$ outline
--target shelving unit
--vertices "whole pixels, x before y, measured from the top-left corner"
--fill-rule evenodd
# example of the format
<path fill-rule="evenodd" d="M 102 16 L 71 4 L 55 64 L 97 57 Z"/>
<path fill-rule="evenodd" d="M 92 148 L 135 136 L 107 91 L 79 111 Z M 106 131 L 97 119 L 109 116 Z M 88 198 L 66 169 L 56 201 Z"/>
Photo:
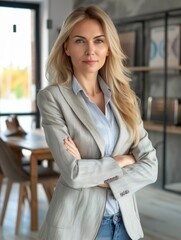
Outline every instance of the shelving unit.
<path fill-rule="evenodd" d="M 181 176 L 180 181 L 172 183 L 167 183 L 167 175 L 169 168 L 167 168 L 168 163 L 167 154 L 167 150 L 168 134 L 172 134 L 174 136 L 181 137 L 181 126 L 169 125 L 167 119 L 167 100 L 169 96 L 168 93 L 169 88 L 168 84 L 170 76 L 170 72 L 173 72 L 173 75 L 179 75 L 176 77 L 181 78 L 181 67 L 180 63 L 176 66 L 169 66 L 168 57 L 168 51 L 167 47 L 168 39 L 168 27 L 175 24 L 180 25 L 180 50 L 181 48 L 181 9 L 174 9 L 170 10 L 154 13 L 133 17 L 121 19 L 115 22 L 115 24 L 119 33 L 123 32 L 136 31 L 136 43 L 135 52 L 136 60 L 134 65 L 128 67 L 133 76 L 132 78 L 137 77 L 141 90 L 139 93 L 133 88 L 137 94 L 140 98 L 142 103 L 142 107 L 143 117 L 145 129 L 153 133 L 155 132 L 161 134 L 163 139 L 162 143 L 163 145 L 163 150 L 162 155 L 163 161 L 162 188 L 168 191 L 170 191 L 181 194 Z M 162 123 L 155 123 L 147 120 L 146 116 L 148 92 L 147 86 L 148 82 L 152 82 L 153 75 L 157 75 L 155 74 L 159 75 L 158 83 L 162 82 L 162 97 L 164 101 L 163 112 L 163 119 Z M 164 61 L 163 66 L 153 67 L 149 66 L 149 52 L 150 36 L 152 27 L 160 27 L 164 27 Z M 178 87 L 181 89 L 181 81 L 178 83 Z M 181 90 L 180 91 L 179 96 L 175 96 L 181 98 Z M 181 57 L 181 49 L 180 51 L 180 59 Z M 180 169 L 181 171 L 181 165 L 179 165 Z M 179 150 L 179 144 L 178 147 Z"/>
<path fill-rule="evenodd" d="M 159 132 L 163 132 L 164 130 L 163 124 L 160 124 L 154 123 L 150 121 L 144 121 L 144 126 L 146 130 Z M 166 130 L 167 133 L 176 134 L 181 135 L 181 126 L 179 126 L 167 125 Z"/>
<path fill-rule="evenodd" d="M 163 73 L 164 69 L 163 67 L 154 67 L 156 68 L 145 66 L 136 66 L 134 67 L 128 67 L 129 70 L 133 72 L 155 72 L 162 71 Z M 177 70 L 181 70 L 181 66 L 176 66 L 174 67 L 168 67 L 167 69 L 168 71 L 172 70 L 170 71 Z"/>

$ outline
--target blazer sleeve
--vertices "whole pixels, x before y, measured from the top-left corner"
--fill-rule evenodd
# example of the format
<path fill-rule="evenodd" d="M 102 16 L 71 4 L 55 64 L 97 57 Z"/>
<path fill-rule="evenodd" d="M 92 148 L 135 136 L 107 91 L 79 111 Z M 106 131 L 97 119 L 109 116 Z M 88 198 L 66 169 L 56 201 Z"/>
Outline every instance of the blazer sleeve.
<path fill-rule="evenodd" d="M 39 92 L 37 96 L 37 103 L 42 119 L 42 126 L 43 126 L 47 143 L 52 153 L 54 159 L 58 166 L 60 170 L 61 176 L 66 183 L 68 185 L 73 188 L 84 188 L 96 186 L 103 183 L 106 179 L 110 178 L 114 178 L 123 172 L 122 170 L 113 158 L 109 157 L 105 157 L 100 159 L 88 159 L 76 160 L 71 154 L 66 151 L 64 147 L 63 140 L 69 136 L 69 132 L 60 106 L 57 101 L 49 90 L 45 89 Z"/>
<path fill-rule="evenodd" d="M 122 174 L 118 176 L 120 177 L 114 181 L 111 181 L 109 184 L 112 191 L 113 192 L 116 199 L 123 197 L 128 194 L 132 194 L 147 185 L 155 182 L 157 178 L 158 170 L 158 163 L 156 155 L 156 151 L 153 146 L 150 140 L 149 140 L 147 131 L 145 130 L 143 126 L 143 122 L 141 122 L 140 127 L 140 140 L 137 146 L 132 149 L 131 150 L 131 151 L 133 155 L 136 160 L 136 163 L 122 168 Z"/>

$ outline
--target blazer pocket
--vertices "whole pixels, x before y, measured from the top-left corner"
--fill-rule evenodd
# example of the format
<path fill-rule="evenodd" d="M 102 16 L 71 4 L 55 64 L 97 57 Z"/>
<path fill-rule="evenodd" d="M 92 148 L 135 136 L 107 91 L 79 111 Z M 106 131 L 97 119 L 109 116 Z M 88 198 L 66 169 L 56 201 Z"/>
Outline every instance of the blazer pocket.
<path fill-rule="evenodd" d="M 74 189 L 64 185 L 60 182 L 57 186 L 48 210 L 47 217 L 48 224 L 50 224 L 50 226 L 57 227 L 62 229 L 71 228 L 73 224 L 79 207 L 81 192 L 81 190 Z"/>

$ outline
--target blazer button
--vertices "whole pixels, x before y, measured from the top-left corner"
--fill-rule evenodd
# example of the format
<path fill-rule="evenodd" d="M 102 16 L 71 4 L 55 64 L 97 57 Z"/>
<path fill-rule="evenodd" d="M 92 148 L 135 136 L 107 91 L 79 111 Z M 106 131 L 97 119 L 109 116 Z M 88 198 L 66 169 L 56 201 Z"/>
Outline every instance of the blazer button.
<path fill-rule="evenodd" d="M 123 196 L 129 193 L 129 190 L 126 190 L 122 192 L 121 191 L 120 196 Z"/>
<path fill-rule="evenodd" d="M 108 184 L 112 182 L 113 181 L 117 180 L 119 177 L 117 176 L 110 178 L 104 181 L 104 183 L 107 183 Z"/>

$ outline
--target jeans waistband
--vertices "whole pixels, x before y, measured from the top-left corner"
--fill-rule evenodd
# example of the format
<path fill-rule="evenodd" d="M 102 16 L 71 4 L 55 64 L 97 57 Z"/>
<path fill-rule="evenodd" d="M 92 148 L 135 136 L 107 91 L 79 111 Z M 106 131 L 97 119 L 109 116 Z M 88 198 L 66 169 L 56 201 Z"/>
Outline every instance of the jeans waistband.
<path fill-rule="evenodd" d="M 106 223 L 110 222 L 110 221 L 114 223 L 115 224 L 121 221 L 122 221 L 122 217 L 120 212 L 119 212 L 115 214 L 110 216 L 104 216 L 103 218 L 103 222 Z"/>

